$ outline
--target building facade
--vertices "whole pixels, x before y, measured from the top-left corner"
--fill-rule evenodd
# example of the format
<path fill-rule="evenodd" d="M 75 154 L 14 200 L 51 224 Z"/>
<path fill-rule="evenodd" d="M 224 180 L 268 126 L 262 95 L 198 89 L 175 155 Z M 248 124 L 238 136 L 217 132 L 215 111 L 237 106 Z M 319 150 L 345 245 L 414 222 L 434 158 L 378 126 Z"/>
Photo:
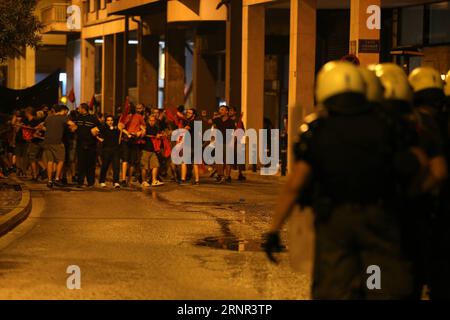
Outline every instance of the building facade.
<path fill-rule="evenodd" d="M 94 96 L 99 103 L 103 113 L 114 113 L 123 103 L 127 95 L 132 101 L 160 107 L 174 108 L 183 104 L 213 113 L 221 101 L 241 109 L 246 128 L 261 129 L 269 119 L 274 128 L 281 128 L 284 116 L 288 118 L 289 146 L 293 143 L 303 117 L 314 110 L 314 83 L 316 71 L 325 63 L 351 53 L 357 55 L 363 65 L 394 60 L 409 70 L 420 65 L 433 66 L 444 74 L 450 67 L 450 1 L 395 0 L 224 0 L 84 0 L 60 1 L 40 0 L 37 13 L 46 26 L 43 32 L 43 47 L 36 50 L 27 49 L 26 56 L 7 62 L 7 83 L 10 88 L 22 88 L 33 84 L 57 66 L 64 71 L 65 86 L 62 90 L 62 95 L 73 89 L 78 103 L 90 101 Z M 292 156 L 289 152 L 288 163 L 292 163 Z"/>

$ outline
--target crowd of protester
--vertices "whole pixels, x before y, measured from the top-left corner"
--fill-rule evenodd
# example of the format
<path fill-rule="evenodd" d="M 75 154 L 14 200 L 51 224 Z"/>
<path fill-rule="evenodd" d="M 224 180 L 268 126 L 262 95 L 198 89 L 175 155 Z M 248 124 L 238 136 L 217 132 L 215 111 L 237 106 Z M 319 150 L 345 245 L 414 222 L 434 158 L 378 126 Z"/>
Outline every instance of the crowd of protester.
<path fill-rule="evenodd" d="M 29 107 L 15 111 L 12 115 L 1 115 L 0 138 L 0 177 L 5 177 L 14 172 L 19 177 L 30 178 L 34 183 L 45 182 L 49 188 L 75 185 L 81 188 L 85 186 L 92 187 L 97 181 L 103 189 L 110 180 L 114 188 L 128 187 L 132 183 L 139 183 L 144 188 L 160 186 L 164 184 L 163 180 L 176 182 L 183 185 L 191 183 L 197 186 L 200 182 L 200 172 L 207 172 L 211 178 L 216 176 L 216 183 L 230 183 L 232 167 L 239 171 L 238 180 L 242 181 L 246 179 L 243 173 L 246 165 L 234 165 L 227 163 L 224 149 L 224 164 L 215 164 L 208 167 L 204 164 L 184 163 L 176 166 L 171 160 L 171 152 L 177 141 L 171 141 L 171 135 L 174 130 L 183 128 L 190 132 L 193 140 L 194 121 L 201 121 L 203 132 L 211 127 L 221 131 L 224 137 L 227 129 L 243 128 L 243 123 L 235 108 L 221 105 L 216 113 L 209 115 L 204 109 L 199 115 L 194 108 L 186 109 L 181 105 L 174 111 L 148 107 L 141 104 L 134 105 L 127 101 L 123 109 L 119 109 L 116 115 L 96 113 L 88 105 L 83 103 L 71 111 L 66 105 L 43 106 L 39 108 Z"/>

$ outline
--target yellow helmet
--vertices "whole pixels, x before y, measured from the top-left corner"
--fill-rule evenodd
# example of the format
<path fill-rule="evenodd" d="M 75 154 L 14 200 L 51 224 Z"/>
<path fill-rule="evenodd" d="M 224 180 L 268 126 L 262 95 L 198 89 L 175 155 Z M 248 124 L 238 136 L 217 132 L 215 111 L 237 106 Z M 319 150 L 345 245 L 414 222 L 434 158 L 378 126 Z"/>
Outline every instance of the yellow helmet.
<path fill-rule="evenodd" d="M 446 96 L 450 96 L 450 70 L 449 70 L 446 76 L 445 84 L 444 88 L 444 92 Z"/>
<path fill-rule="evenodd" d="M 340 61 L 333 61 L 324 65 L 318 74 L 316 86 L 316 98 L 318 103 L 322 103 L 329 98 L 344 93 L 360 93 L 365 95 L 365 84 L 362 76 L 357 67 L 348 62 Z"/>
<path fill-rule="evenodd" d="M 374 71 L 367 68 L 360 67 L 359 70 L 364 80 L 366 87 L 366 97 L 369 102 L 381 102 L 383 99 L 383 90 L 384 90 L 380 81 L 377 77 Z"/>
<path fill-rule="evenodd" d="M 438 89 L 443 90 L 443 82 L 440 73 L 436 70 L 432 68 L 428 67 L 420 67 L 413 70 L 409 76 L 409 81 L 414 91 L 414 92 L 418 92 L 422 90 L 429 89 Z"/>
<path fill-rule="evenodd" d="M 405 73 L 401 67 L 393 63 L 384 63 L 376 66 L 375 69 L 376 76 L 379 78 L 382 85 L 384 89 L 384 100 L 396 100 L 401 101 L 412 102 L 413 97 L 413 93 L 409 84 L 408 79 Z"/>

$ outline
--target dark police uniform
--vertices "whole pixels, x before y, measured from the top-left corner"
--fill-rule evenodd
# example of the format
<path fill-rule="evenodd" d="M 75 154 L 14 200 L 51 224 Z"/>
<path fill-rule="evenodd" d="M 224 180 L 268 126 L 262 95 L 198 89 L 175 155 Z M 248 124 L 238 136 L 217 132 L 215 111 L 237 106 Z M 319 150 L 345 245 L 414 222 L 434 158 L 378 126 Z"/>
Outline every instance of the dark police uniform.
<path fill-rule="evenodd" d="M 302 193 L 300 204 L 305 206 L 312 205 L 316 216 L 316 242 L 313 287 L 312 292 L 314 299 L 389 299 L 408 298 L 412 289 L 410 265 L 402 256 L 400 231 L 398 217 L 395 211 L 395 180 L 396 170 L 393 164 L 396 151 L 391 128 L 383 122 L 371 107 L 359 107 L 349 108 L 344 112 L 338 110 L 330 111 L 328 116 L 310 116 L 302 131 L 299 142 L 295 147 L 296 161 L 306 161 L 312 168 L 312 177 L 306 192 Z M 372 265 L 378 266 L 381 270 L 381 289 L 370 290 L 366 284 L 368 277 L 367 268 Z"/>
<path fill-rule="evenodd" d="M 429 282 L 430 241 L 431 227 L 430 215 L 428 210 L 431 206 L 432 199 L 429 194 L 422 194 L 421 185 L 422 180 L 410 174 L 405 177 L 402 181 L 399 181 L 400 187 L 397 191 L 397 211 L 400 216 L 402 236 L 402 247 L 407 257 L 412 263 L 413 285 L 412 299 L 421 299 L 423 286 Z M 417 147 L 421 149 L 426 153 L 428 157 L 434 157 L 439 154 L 440 147 L 437 138 L 423 130 L 423 121 L 428 122 L 417 113 L 413 109 L 411 104 L 405 101 L 394 101 L 390 100 L 384 102 L 382 106 L 385 113 L 391 120 L 396 129 L 397 135 L 401 139 L 400 143 L 407 147 Z M 410 170 L 417 172 L 419 168 L 414 170 Z"/>
<path fill-rule="evenodd" d="M 93 115 L 88 114 L 84 115 L 80 114 L 76 120 L 74 121 L 77 126 L 77 141 L 78 181 L 78 185 L 83 185 L 85 177 L 89 186 L 94 185 L 95 181 L 96 153 L 97 139 L 92 135 L 91 130 L 94 128 L 99 126 L 99 120 Z"/>
<path fill-rule="evenodd" d="M 443 299 L 450 300 L 450 178 L 448 177 L 442 187 L 440 195 L 440 208 L 439 213 L 433 222 L 432 229 L 432 275 L 430 280 L 431 284 L 431 298 L 440 300 Z M 446 157 L 447 164 L 447 168 L 450 169 L 450 109 L 450 98 L 439 113 L 440 127 L 444 141 L 444 153 Z"/>
<path fill-rule="evenodd" d="M 430 287 L 430 295 L 431 299 L 450 299 L 450 180 L 447 178 L 438 193 L 425 195 L 417 208 L 422 208 L 426 229 L 422 227 L 420 230 L 420 235 L 426 244 L 425 253 L 422 258 L 426 264 L 427 276 L 426 280 Z M 424 90 L 415 94 L 416 106 L 416 113 L 420 124 L 419 128 L 422 139 L 429 157 L 444 156 L 447 162 L 447 168 L 449 168 L 450 151 L 449 126 L 449 117 L 444 95 L 441 90 L 433 89 Z"/>

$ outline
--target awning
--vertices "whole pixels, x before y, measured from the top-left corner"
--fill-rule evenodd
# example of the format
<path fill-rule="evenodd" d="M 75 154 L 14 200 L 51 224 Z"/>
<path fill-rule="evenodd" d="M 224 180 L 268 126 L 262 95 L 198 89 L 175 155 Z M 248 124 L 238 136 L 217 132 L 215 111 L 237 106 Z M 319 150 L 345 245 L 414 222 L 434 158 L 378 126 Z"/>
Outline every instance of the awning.
<path fill-rule="evenodd" d="M 120 0 L 122 1 L 117 1 L 107 4 L 107 9 L 108 15 L 134 15 L 138 16 L 143 14 L 145 9 L 150 9 L 154 4 L 158 2 L 163 2 L 160 0 Z"/>
<path fill-rule="evenodd" d="M 414 56 L 422 56 L 424 55 L 420 50 L 419 48 L 412 46 L 408 46 L 404 47 L 399 47 L 391 49 L 390 52 L 391 55 L 395 55 Z"/>

